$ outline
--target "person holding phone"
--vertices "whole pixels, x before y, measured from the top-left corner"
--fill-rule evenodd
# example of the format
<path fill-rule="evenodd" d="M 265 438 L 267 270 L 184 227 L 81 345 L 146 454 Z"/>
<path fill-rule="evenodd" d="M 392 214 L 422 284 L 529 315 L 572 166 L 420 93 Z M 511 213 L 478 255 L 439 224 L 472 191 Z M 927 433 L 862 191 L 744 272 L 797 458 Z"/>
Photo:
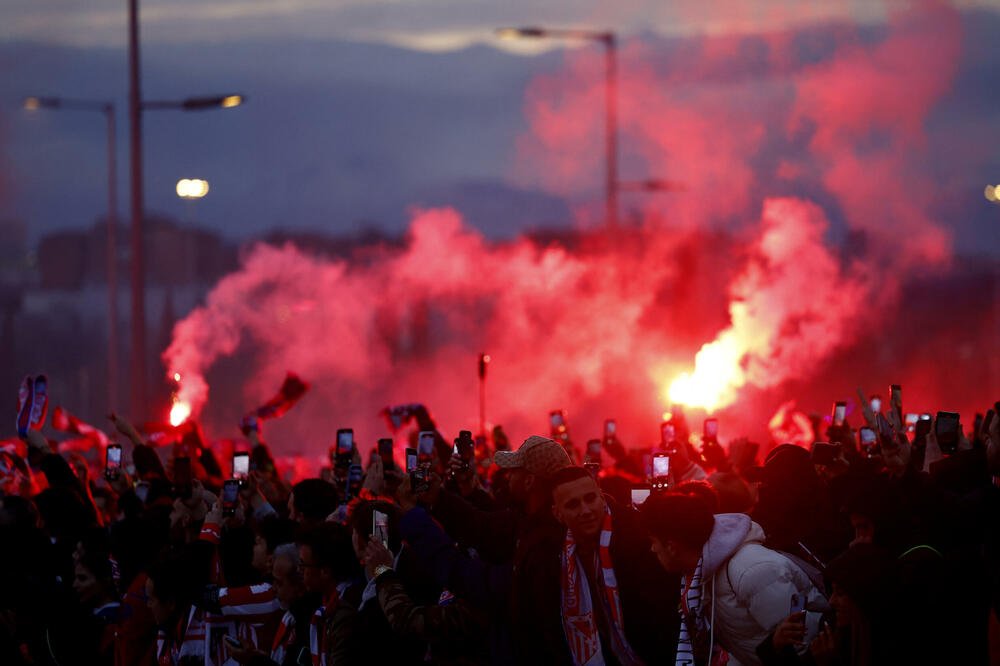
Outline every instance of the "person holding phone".
<path fill-rule="evenodd" d="M 823 595 L 810 580 L 805 571 L 787 557 L 764 546 L 764 530 L 744 514 L 713 514 L 702 502 L 692 497 L 677 495 L 652 496 L 640 509 L 641 520 L 648 531 L 659 563 L 665 570 L 682 576 L 681 612 L 684 617 L 677 646 L 678 660 L 686 655 L 694 662 L 711 660 L 713 647 L 722 647 L 742 664 L 761 664 L 756 650 L 789 614 L 789 604 L 794 594 L 805 598 L 807 610 L 826 611 L 827 606 Z M 806 641 L 818 635 L 820 613 L 806 613 Z"/>

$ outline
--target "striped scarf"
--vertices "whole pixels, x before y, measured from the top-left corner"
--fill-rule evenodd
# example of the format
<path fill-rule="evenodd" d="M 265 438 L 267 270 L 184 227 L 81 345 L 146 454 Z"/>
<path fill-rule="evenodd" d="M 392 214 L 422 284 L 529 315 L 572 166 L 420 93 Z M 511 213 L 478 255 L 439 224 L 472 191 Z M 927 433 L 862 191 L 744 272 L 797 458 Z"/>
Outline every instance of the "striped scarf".
<path fill-rule="evenodd" d="M 680 627 L 675 666 L 691 666 L 709 663 L 710 640 L 712 628 L 706 620 L 702 611 L 702 570 L 703 560 L 700 559 L 690 579 L 681 578 L 680 612 L 682 620 Z M 712 650 L 718 657 L 720 652 L 717 647 Z"/>
<path fill-rule="evenodd" d="M 337 588 L 325 602 L 316 610 L 311 619 L 309 637 L 310 652 L 313 666 L 327 666 L 325 645 L 327 612 L 332 613 L 339 602 L 341 589 Z"/>
<path fill-rule="evenodd" d="M 270 655 L 270 659 L 278 664 L 283 664 L 288 648 L 295 642 L 295 618 L 290 610 L 284 613 L 277 631 L 274 638 Z"/>
<path fill-rule="evenodd" d="M 561 612 L 564 630 L 575 666 L 595 666 L 604 664 L 599 633 L 595 620 L 589 586 L 579 558 L 576 553 L 577 545 L 573 532 L 568 529 L 562 555 L 562 595 Z M 624 634 L 622 613 L 617 583 L 610 552 L 610 545 L 612 534 L 612 520 L 610 511 L 607 507 L 600 537 L 599 556 L 605 595 L 613 626 L 621 646 L 627 651 L 632 663 L 641 663 L 632 653 Z"/>

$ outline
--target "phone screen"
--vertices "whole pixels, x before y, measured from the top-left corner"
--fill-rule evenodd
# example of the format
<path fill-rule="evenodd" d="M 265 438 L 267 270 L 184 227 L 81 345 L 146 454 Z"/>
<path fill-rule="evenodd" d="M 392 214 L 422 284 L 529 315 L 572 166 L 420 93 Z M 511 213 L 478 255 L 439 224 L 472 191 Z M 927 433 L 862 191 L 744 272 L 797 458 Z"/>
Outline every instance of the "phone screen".
<path fill-rule="evenodd" d="M 805 595 L 796 593 L 791 596 L 790 608 L 789 615 L 805 612 L 806 608 L 806 599 Z"/>
<path fill-rule="evenodd" d="M 614 437 L 616 433 L 616 422 L 613 420 L 605 420 L 605 437 L 608 438 Z"/>
<path fill-rule="evenodd" d="M 119 470 L 121 467 L 121 457 L 122 449 L 120 445 L 108 445 L 106 452 L 106 474 L 110 477 L 117 477 Z"/>
<path fill-rule="evenodd" d="M 877 397 L 873 397 L 870 401 L 870 406 L 873 412 L 877 413 L 881 412 L 882 406 L 882 402 L 881 398 Z"/>
<path fill-rule="evenodd" d="M 135 491 L 136 495 L 141 502 L 145 503 L 147 499 L 150 486 L 150 483 L 147 481 L 141 481 L 136 484 Z"/>
<path fill-rule="evenodd" d="M 550 422 L 552 428 L 557 429 L 565 425 L 565 419 L 562 411 L 554 411 L 550 413 Z"/>
<path fill-rule="evenodd" d="M 862 445 L 871 445 L 877 441 L 877 436 L 874 430 L 869 427 L 863 427 L 859 429 L 860 441 Z"/>
<path fill-rule="evenodd" d="M 245 452 L 236 452 L 233 457 L 233 477 L 240 480 L 243 480 L 247 478 L 249 474 L 249 453 Z"/>
<path fill-rule="evenodd" d="M 601 452 L 601 440 L 589 440 L 587 449 L 589 455 L 594 456 L 600 456 Z"/>
<path fill-rule="evenodd" d="M 420 458 L 426 459 L 430 459 L 433 454 L 435 441 L 434 432 L 430 431 L 423 431 L 419 433 L 418 446 L 418 454 Z"/>
<path fill-rule="evenodd" d="M 224 482 L 222 497 L 223 510 L 226 515 L 233 515 L 235 512 L 235 507 L 238 499 L 239 485 L 239 481 L 235 479 L 231 479 Z"/>
<path fill-rule="evenodd" d="M 372 536 L 374 540 L 382 544 L 387 549 L 389 548 L 388 529 L 388 515 L 376 510 L 373 514 Z"/>
<path fill-rule="evenodd" d="M 833 424 L 838 426 L 843 424 L 845 422 L 846 414 L 846 402 L 836 402 L 835 405 L 833 415 Z"/>
<path fill-rule="evenodd" d="M 405 457 L 406 472 L 408 473 L 413 471 L 416 469 L 418 461 L 418 455 L 417 450 L 410 448 L 406 448 Z"/>
<path fill-rule="evenodd" d="M 647 486 L 631 487 L 631 501 L 634 506 L 640 505 L 648 499 L 651 493 L 651 488 Z"/>
<path fill-rule="evenodd" d="M 337 431 L 337 456 L 346 456 L 353 453 L 353 429 L 341 429 Z"/>
<path fill-rule="evenodd" d="M 704 420 L 704 437 L 707 439 L 715 439 L 718 434 L 718 420 L 713 418 Z"/>
<path fill-rule="evenodd" d="M 667 476 L 669 472 L 669 464 L 670 460 L 669 456 L 661 455 L 657 455 L 652 458 L 653 467 L 652 476 L 659 477 Z"/>
<path fill-rule="evenodd" d="M 459 437 L 455 445 L 456 451 L 463 460 L 467 462 L 473 460 L 475 456 L 474 449 L 474 443 L 471 437 Z"/>

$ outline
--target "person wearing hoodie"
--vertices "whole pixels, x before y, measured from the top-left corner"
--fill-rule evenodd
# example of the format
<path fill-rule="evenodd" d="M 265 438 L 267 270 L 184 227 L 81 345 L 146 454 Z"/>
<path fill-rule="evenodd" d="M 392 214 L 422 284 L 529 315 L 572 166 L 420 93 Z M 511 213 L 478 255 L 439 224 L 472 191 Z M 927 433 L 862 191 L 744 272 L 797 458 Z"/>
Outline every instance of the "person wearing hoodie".
<path fill-rule="evenodd" d="M 829 608 L 823 595 L 800 566 L 780 553 L 764 547 L 765 536 L 762 528 L 744 514 L 712 514 L 700 501 L 688 496 L 668 494 L 648 499 L 640 509 L 641 520 L 650 536 L 653 551 L 666 572 L 681 574 L 680 625 L 676 664 L 708 664 L 718 648 L 725 649 L 736 662 L 745 666 L 762 664 L 755 649 L 789 616 L 793 595 L 805 600 L 805 645 L 817 635 L 821 613 Z"/>

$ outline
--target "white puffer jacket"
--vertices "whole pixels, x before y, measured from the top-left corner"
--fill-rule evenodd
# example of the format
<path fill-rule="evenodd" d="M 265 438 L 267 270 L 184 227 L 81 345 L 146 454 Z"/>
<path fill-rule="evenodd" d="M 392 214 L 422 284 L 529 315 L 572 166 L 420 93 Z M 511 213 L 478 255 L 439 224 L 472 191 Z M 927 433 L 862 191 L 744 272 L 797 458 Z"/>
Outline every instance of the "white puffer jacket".
<path fill-rule="evenodd" d="M 796 593 L 807 596 L 806 629 L 805 646 L 817 635 L 821 613 L 829 609 L 826 599 L 799 566 L 780 553 L 763 546 L 765 535 L 763 529 L 744 514 L 717 514 L 712 534 L 703 549 L 702 571 L 703 589 L 701 606 L 704 616 L 712 626 L 713 639 L 725 649 L 737 663 L 746 666 L 760 663 L 755 650 L 789 614 L 792 595 Z"/>

